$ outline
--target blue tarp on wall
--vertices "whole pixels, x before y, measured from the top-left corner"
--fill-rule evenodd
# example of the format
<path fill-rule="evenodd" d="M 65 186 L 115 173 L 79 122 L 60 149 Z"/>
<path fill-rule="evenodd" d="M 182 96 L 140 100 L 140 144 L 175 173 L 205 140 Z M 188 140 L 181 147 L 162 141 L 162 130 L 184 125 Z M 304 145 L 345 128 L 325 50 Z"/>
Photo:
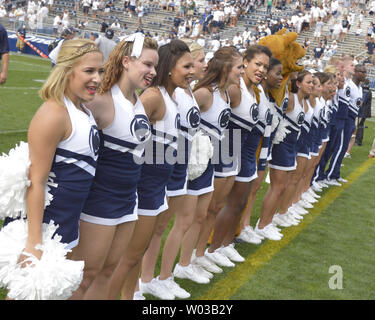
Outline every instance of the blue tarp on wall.
<path fill-rule="evenodd" d="M 39 36 L 30 36 L 26 35 L 26 40 L 29 42 L 35 47 L 41 51 L 48 56 L 48 45 L 55 40 L 50 38 Z M 9 46 L 11 51 L 18 51 L 16 47 L 17 37 L 16 33 L 8 31 Z M 26 44 L 25 45 L 23 51 L 23 53 L 38 55 L 40 55 L 36 52 Z"/>

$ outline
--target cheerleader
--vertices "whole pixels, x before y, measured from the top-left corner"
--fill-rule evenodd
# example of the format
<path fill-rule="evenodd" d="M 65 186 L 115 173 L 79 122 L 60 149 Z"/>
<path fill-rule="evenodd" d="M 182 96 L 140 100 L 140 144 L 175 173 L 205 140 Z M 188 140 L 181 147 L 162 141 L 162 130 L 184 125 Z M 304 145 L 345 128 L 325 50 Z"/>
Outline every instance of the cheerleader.
<path fill-rule="evenodd" d="M 319 98 L 322 93 L 322 89 L 319 78 L 313 72 L 313 88 L 307 100 L 307 103 L 311 109 L 312 113 L 306 116 L 305 122 L 310 120 L 310 129 L 308 133 L 303 132 L 303 144 L 300 140 L 300 148 L 305 149 L 302 153 L 307 158 L 304 171 L 296 189 L 296 192 L 293 199 L 292 205 L 288 210 L 294 212 L 295 216 L 309 213 L 305 208 L 311 208 L 311 205 L 305 202 L 301 197 L 308 197 L 305 191 L 309 191 L 310 197 L 310 202 L 315 202 L 314 199 L 320 197 L 310 188 L 310 184 L 316 164 L 316 156 L 313 156 L 313 150 L 316 146 L 316 151 L 319 147 L 314 145 L 315 138 L 319 133 L 319 117 L 322 105 Z M 285 221 L 284 225 L 280 224 L 280 226 L 287 226 Z M 309 152 L 307 155 L 307 148 Z"/>
<path fill-rule="evenodd" d="M 280 202 L 279 214 L 274 217 L 273 222 L 276 222 L 278 225 L 286 227 L 292 225 L 291 220 L 288 224 L 287 218 L 285 221 L 286 213 L 297 219 L 303 218 L 295 211 L 293 205 L 299 200 L 292 202 L 300 191 L 298 187 L 305 171 L 307 162 L 310 156 L 310 138 L 309 133 L 313 114 L 313 110 L 308 101 L 308 98 L 312 91 L 314 85 L 313 82 L 313 77 L 310 75 L 305 76 L 305 81 L 299 82 L 292 82 L 292 91 L 294 94 L 295 101 L 297 100 L 303 108 L 305 116 L 304 117 L 299 136 L 296 143 L 296 169 L 291 172 L 288 182 L 288 188 L 285 189 Z"/>
<path fill-rule="evenodd" d="M 218 252 L 209 252 L 206 247 L 209 238 L 218 212 L 222 206 L 234 181 L 234 173 L 237 170 L 230 164 L 228 165 L 224 163 L 224 157 L 228 155 L 228 145 L 223 144 L 224 132 L 228 125 L 231 112 L 231 102 L 227 90 L 231 84 L 235 84 L 239 85 L 241 77 L 243 73 L 243 58 L 235 47 L 223 47 L 216 51 L 213 57 L 209 62 L 207 72 L 204 78 L 198 82 L 194 89 L 194 94 L 201 111 L 201 129 L 209 135 L 214 148 L 214 156 L 209 163 L 207 168 L 201 176 L 189 182 L 190 191 L 199 194 L 212 192 L 212 198 L 207 209 L 207 216 L 202 225 L 196 247 L 196 251 L 193 256 L 195 263 L 214 272 L 221 272 L 221 268 L 216 265 L 218 257 L 221 266 L 235 266 L 230 260 Z M 220 174 L 220 178 L 215 178 L 215 173 Z"/>
<path fill-rule="evenodd" d="M 109 297 L 111 299 L 116 299 L 122 288 L 121 299 L 133 299 L 136 285 L 139 275 L 142 259 L 152 237 L 156 221 L 168 207 L 166 195 L 166 186 L 172 174 L 176 160 L 178 131 L 180 124 L 180 117 L 177 104 L 173 97 L 173 93 L 177 87 L 188 88 L 193 74 L 193 61 L 188 47 L 182 40 L 174 40 L 158 49 L 159 61 L 156 69 L 157 75 L 152 81 L 151 87 L 145 90 L 140 97 L 145 109 L 151 125 L 152 141 L 145 148 L 144 162 L 142 166 L 140 179 L 137 187 L 138 203 L 138 217 L 133 234 L 128 247 L 123 253 L 122 257 L 112 276 Z M 168 279 L 162 282 L 168 289 L 170 293 L 180 289 L 173 279 Z M 172 293 L 169 298 L 175 298 Z"/>
<path fill-rule="evenodd" d="M 338 91 L 338 110 L 336 114 L 335 121 L 335 125 L 337 132 L 336 139 L 333 143 L 332 150 L 332 158 L 330 162 L 329 168 L 327 170 L 327 181 L 333 182 L 339 184 L 336 180 L 340 178 L 340 170 L 343 157 L 347 149 L 347 144 L 345 147 L 344 142 L 345 135 L 344 133 L 345 125 L 348 119 L 349 107 L 349 101 L 351 94 L 351 89 L 348 83 L 348 81 L 354 73 L 354 65 L 352 60 L 348 57 L 343 57 L 340 64 L 339 69 L 343 74 L 345 78 L 345 83 L 343 89 Z"/>
<path fill-rule="evenodd" d="M 257 244 L 261 243 L 264 238 L 258 235 L 251 226 L 250 222 L 251 218 L 251 215 L 257 193 L 263 182 L 266 171 L 268 155 L 270 154 L 273 139 L 277 128 L 278 118 L 275 103 L 270 92 L 271 89 L 276 89 L 280 88 L 283 79 L 282 72 L 282 64 L 278 59 L 271 57 L 267 74 L 261 82 L 261 90 L 259 108 L 266 106 L 266 111 L 264 114 L 263 124 L 265 125 L 264 129 L 264 133 L 262 141 L 262 145 L 266 148 L 266 155 L 264 158 L 261 150 L 259 157 L 257 171 L 257 178 L 252 183 L 245 213 L 241 222 L 241 231 L 238 238 L 246 242 Z M 268 138 L 268 144 L 267 141 L 267 127 L 269 127 L 270 134 Z M 260 117 L 258 121 L 263 121 Z"/>
<path fill-rule="evenodd" d="M 336 153 L 334 163 L 330 168 L 327 177 L 327 183 L 334 185 L 341 185 L 339 181 L 346 182 L 346 180 L 341 178 L 340 169 L 342 161 L 348 149 L 350 141 L 355 130 L 355 120 L 358 115 L 358 111 L 362 103 L 362 88 L 360 84 L 366 78 L 366 70 L 364 66 L 358 65 L 354 68 L 352 62 L 344 60 L 345 62 L 345 67 L 346 85 L 345 92 L 348 99 L 348 111 L 343 130 L 342 135 L 340 152 Z"/>
<path fill-rule="evenodd" d="M 314 164 L 314 172 L 312 180 L 312 183 L 317 183 L 321 187 L 327 187 L 328 185 L 324 183 L 324 181 L 317 181 L 319 170 L 319 163 L 326 146 L 327 142 L 329 139 L 329 134 L 328 132 L 329 128 L 328 123 L 329 125 L 330 110 L 328 102 L 328 98 L 330 97 L 331 91 L 334 84 L 334 75 L 330 73 L 317 72 L 315 75 L 320 81 L 322 89 L 321 96 L 319 99 L 319 102 L 321 106 L 319 117 L 319 126 L 318 133 L 315 137 L 314 143 L 315 145 L 315 150 L 314 155 L 316 156 Z M 317 148 L 318 145 L 318 151 L 316 154 Z"/>
<path fill-rule="evenodd" d="M 256 224 L 255 231 L 263 237 L 273 240 L 281 240 L 282 234 L 273 226 L 272 221 L 274 215 L 280 204 L 280 200 L 290 179 L 291 174 L 296 168 L 296 147 L 297 139 L 301 129 L 304 119 L 304 110 L 305 106 L 304 97 L 311 93 L 312 85 L 312 77 L 309 71 L 303 71 L 297 74 L 297 78 L 292 80 L 293 92 L 288 95 L 288 105 L 284 117 L 279 125 L 279 130 L 283 126 L 282 122 L 286 124 L 286 128 L 289 132 L 281 141 L 275 140 L 272 149 L 272 158 L 269 163 L 271 184 L 269 189 L 264 198 L 263 203 L 261 217 Z"/>
<path fill-rule="evenodd" d="M 215 221 L 214 232 L 210 246 L 208 250 L 209 253 L 218 250 L 233 262 L 243 262 L 244 258 L 235 250 L 233 242 L 242 214 L 247 202 L 252 182 L 257 176 L 256 152 L 260 141 L 266 126 L 271 124 L 272 119 L 270 113 L 269 106 L 266 102 L 259 106 L 256 97 L 256 91 L 261 96 L 265 95 L 262 87 L 258 88 L 257 85 L 261 82 L 269 67 L 269 60 L 272 54 L 268 47 L 256 45 L 248 47 L 244 54 L 244 72 L 241 79 L 240 86 L 234 85 L 229 88 L 229 92 L 231 100 L 232 113 L 229 121 L 228 132 L 233 141 L 233 156 L 236 157 L 234 161 L 238 169 L 234 184 L 229 193 L 225 206 L 219 213 Z M 239 150 L 238 154 L 234 150 Z"/>
<path fill-rule="evenodd" d="M 88 196 L 95 173 L 99 142 L 98 128 L 94 118 L 90 111 L 84 104 L 94 99 L 95 95 L 100 84 L 103 70 L 103 57 L 98 48 L 91 40 L 67 40 L 62 46 L 55 66 L 39 93 L 40 97 L 45 101 L 38 110 L 31 121 L 28 133 L 29 156 L 31 163 L 29 173 L 31 184 L 27 191 L 26 200 L 28 228 L 28 235 L 24 252 L 40 259 L 43 252 L 34 246 L 42 243 L 42 223 L 48 223 L 52 220 L 58 226 L 56 233 L 61 236 L 61 242 L 66 244 L 66 248 L 71 249 L 77 246 L 79 239 L 79 215 Z M 44 209 L 45 186 L 48 179 L 53 199 L 48 207 Z M 21 255 L 20 261 L 26 260 L 27 255 Z"/>
<path fill-rule="evenodd" d="M 140 158 L 144 152 L 144 147 L 150 136 L 150 125 L 144 108 L 136 93 L 137 89 L 145 90 L 156 74 L 155 69 L 158 62 L 157 44 L 152 38 L 146 38 L 140 34 L 136 34 L 119 43 L 111 53 L 105 65 L 105 70 L 102 84 L 96 97 L 89 106 L 98 124 L 101 140 L 96 175 L 88 198 L 82 211 L 80 225 L 80 241 L 73 257 L 77 260 L 85 261 L 84 277 L 80 287 L 72 298 L 77 299 L 106 299 L 108 294 L 110 278 L 116 266 L 127 247 L 133 232 L 137 217 L 137 185 L 139 181 L 141 172 Z"/>
<path fill-rule="evenodd" d="M 198 210 L 205 202 L 205 195 L 199 196 L 195 194 L 190 194 L 187 170 L 192 139 L 199 127 L 200 121 L 200 111 L 189 86 L 187 89 L 177 88 L 174 93 L 180 114 L 181 123 L 178 142 L 177 160 L 170 180 L 167 185 L 167 194 L 169 198 L 168 204 L 169 208 L 163 214 L 156 224 L 154 234 L 149 246 L 143 258 L 141 278 L 139 283 L 140 293 L 148 293 L 163 299 L 169 292 L 165 293 L 164 287 L 160 285 L 159 280 L 163 280 L 172 276 L 172 268 L 183 239 L 187 237 L 186 234 L 196 217 L 202 210 Z M 194 42 L 190 42 L 189 48 L 193 58 L 194 68 L 194 75 L 192 80 L 194 81 L 203 79 L 207 67 L 203 47 Z M 210 280 L 203 274 L 197 274 L 195 267 L 194 270 L 190 264 L 191 253 L 187 260 L 180 257 L 180 262 L 176 265 L 174 276 L 182 277 L 186 277 L 199 283 L 206 283 Z M 162 258 L 161 271 L 159 277 L 155 279 L 154 274 L 155 267 L 159 254 L 163 234 L 173 214 L 175 214 L 175 221 L 172 228 L 169 233 L 164 245 Z M 188 238 L 192 240 L 192 234 Z"/>
<path fill-rule="evenodd" d="M 325 181 L 327 178 L 326 172 L 325 172 L 327 164 L 332 155 L 335 140 L 337 141 L 336 116 L 338 109 L 338 96 L 339 98 L 338 92 L 343 89 L 345 81 L 344 76 L 335 66 L 328 66 L 331 73 L 332 71 L 335 75 L 335 92 L 333 93 L 334 97 L 332 100 L 330 121 L 328 126 L 330 127 L 329 132 L 330 139 L 327 143 L 325 150 L 322 156 L 319 164 L 319 168 L 318 181 Z"/>

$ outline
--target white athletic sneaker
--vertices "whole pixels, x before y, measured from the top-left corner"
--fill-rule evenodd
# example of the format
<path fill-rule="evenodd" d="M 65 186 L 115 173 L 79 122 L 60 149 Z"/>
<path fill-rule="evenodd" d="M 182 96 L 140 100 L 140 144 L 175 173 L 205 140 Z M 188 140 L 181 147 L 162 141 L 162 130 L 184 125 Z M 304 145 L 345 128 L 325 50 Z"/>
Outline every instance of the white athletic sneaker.
<path fill-rule="evenodd" d="M 315 182 L 313 182 L 311 186 L 312 190 L 315 192 L 321 192 L 322 190 L 322 188 Z"/>
<path fill-rule="evenodd" d="M 295 214 L 294 214 L 289 211 L 288 211 L 286 215 L 287 221 L 291 221 L 289 222 L 293 224 L 292 225 L 296 226 L 297 225 L 300 223 L 300 220 L 296 218 Z"/>
<path fill-rule="evenodd" d="M 315 193 L 313 189 L 311 187 L 306 191 L 310 193 L 310 195 L 317 199 L 321 198 L 321 196 Z"/>
<path fill-rule="evenodd" d="M 326 180 L 323 181 L 322 179 L 321 181 L 317 181 L 317 184 L 322 188 L 326 188 L 330 186 L 325 182 Z"/>
<path fill-rule="evenodd" d="M 234 247 L 234 244 L 232 243 L 228 245 L 228 246 L 220 248 L 220 253 L 224 254 L 224 255 L 232 261 L 235 262 L 244 262 L 245 260 L 238 252 Z"/>
<path fill-rule="evenodd" d="M 302 216 L 292 207 L 291 206 L 288 210 L 289 215 L 294 215 L 292 216 L 298 220 L 302 220 L 303 218 L 303 216 Z"/>
<path fill-rule="evenodd" d="M 313 205 L 310 203 L 302 199 L 301 199 L 296 203 L 299 205 L 303 208 L 309 208 L 307 209 L 313 208 Z"/>
<path fill-rule="evenodd" d="M 222 269 L 213 262 L 210 260 L 205 256 L 201 256 L 195 258 L 192 263 L 201 267 L 210 272 L 215 273 L 222 273 L 223 271 Z"/>
<path fill-rule="evenodd" d="M 174 296 L 178 298 L 185 299 L 190 297 L 190 293 L 185 290 L 182 288 L 174 281 L 173 276 L 170 277 L 164 280 L 160 280 L 158 279 Z"/>
<path fill-rule="evenodd" d="M 196 273 L 191 263 L 187 266 L 182 266 L 177 263 L 175 266 L 173 273 L 174 277 L 180 278 L 183 279 L 189 279 L 193 281 L 194 282 L 202 284 L 206 284 L 210 282 L 209 278 L 203 276 Z"/>
<path fill-rule="evenodd" d="M 319 201 L 317 200 L 313 197 L 307 192 L 306 192 L 302 194 L 301 198 L 306 201 L 310 203 L 315 203 Z"/>
<path fill-rule="evenodd" d="M 291 223 L 286 221 L 283 217 L 285 215 L 281 215 L 278 213 L 276 213 L 273 217 L 272 223 L 277 226 L 285 227 L 289 227 L 293 225 Z"/>
<path fill-rule="evenodd" d="M 160 299 L 165 300 L 173 300 L 175 299 L 175 295 L 165 286 L 164 282 L 158 280 L 158 278 L 153 278 L 152 281 L 144 283 L 139 279 L 139 290 L 142 294 L 147 293 L 152 295 Z"/>
<path fill-rule="evenodd" d="M 281 240 L 282 236 L 278 233 L 276 233 L 276 230 L 272 227 L 272 223 L 268 224 L 268 225 L 261 229 L 258 228 L 258 226 L 259 220 L 255 228 L 255 232 L 268 239 L 276 241 Z"/>
<path fill-rule="evenodd" d="M 341 182 L 340 184 L 336 179 L 329 179 L 331 180 L 327 180 L 326 183 L 330 185 L 338 186 L 342 186 Z"/>
<path fill-rule="evenodd" d="M 192 263 L 191 265 L 192 265 L 194 272 L 209 279 L 212 279 L 214 275 L 210 272 L 206 270 L 201 266 L 197 264 Z"/>
<path fill-rule="evenodd" d="M 287 214 L 283 214 L 277 213 L 273 216 L 272 222 L 273 222 L 278 225 L 282 227 L 288 228 L 289 227 L 293 226 L 293 224 L 291 220 L 289 219 Z"/>
<path fill-rule="evenodd" d="M 254 231 L 253 227 L 249 226 L 245 226 L 247 227 L 245 229 L 247 233 L 252 235 L 260 239 L 261 240 L 262 240 L 265 238 L 261 236 Z"/>
<path fill-rule="evenodd" d="M 343 183 L 347 183 L 348 181 L 348 180 L 341 177 L 336 180 Z"/>
<path fill-rule="evenodd" d="M 220 247 L 213 252 L 212 253 L 208 252 L 208 249 L 206 249 L 205 254 L 206 257 L 213 262 L 221 266 L 228 267 L 234 267 L 235 265 L 232 261 L 220 252 Z"/>
<path fill-rule="evenodd" d="M 260 244 L 262 240 L 259 238 L 255 236 L 251 233 L 247 232 L 246 228 L 244 229 L 242 229 L 240 235 L 236 237 L 244 242 L 256 244 Z"/>
<path fill-rule="evenodd" d="M 297 213 L 301 215 L 308 214 L 308 211 L 304 208 L 298 203 L 293 204 L 292 206 L 297 212 Z"/>
<path fill-rule="evenodd" d="M 134 291 L 133 300 L 146 300 L 146 299 L 140 291 L 136 291 L 135 293 Z"/>

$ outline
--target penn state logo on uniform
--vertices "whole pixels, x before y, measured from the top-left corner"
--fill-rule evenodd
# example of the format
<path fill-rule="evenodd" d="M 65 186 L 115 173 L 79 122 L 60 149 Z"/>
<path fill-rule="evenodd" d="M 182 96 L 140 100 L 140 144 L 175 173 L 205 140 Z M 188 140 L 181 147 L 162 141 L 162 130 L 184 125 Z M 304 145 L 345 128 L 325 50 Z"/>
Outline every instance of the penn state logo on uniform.
<path fill-rule="evenodd" d="M 361 105 L 362 99 L 361 98 L 357 98 L 356 102 L 356 106 L 358 110 L 359 109 Z"/>
<path fill-rule="evenodd" d="M 259 118 L 259 109 L 258 104 L 254 103 L 255 104 L 251 105 L 249 112 L 250 112 L 250 116 L 254 122 L 257 122 Z"/>
<path fill-rule="evenodd" d="M 348 97 L 349 99 L 350 95 L 351 91 L 350 92 L 350 87 L 348 87 L 345 89 L 345 93 L 346 97 Z"/>
<path fill-rule="evenodd" d="M 282 108 L 283 113 L 285 113 L 288 107 L 288 104 L 289 100 L 290 99 L 286 98 L 282 101 L 281 109 Z"/>
<path fill-rule="evenodd" d="M 195 106 L 188 111 L 188 112 L 186 116 L 186 120 L 192 128 L 196 128 L 199 126 L 201 117 L 200 116 L 200 110 Z"/>
<path fill-rule="evenodd" d="M 100 141 L 99 132 L 97 126 L 93 125 L 95 126 L 91 126 L 89 139 L 89 143 L 91 151 L 93 152 L 95 156 L 97 156 L 99 151 Z"/>
<path fill-rule="evenodd" d="M 302 125 L 304 121 L 305 115 L 305 113 L 304 112 L 300 112 L 297 117 L 297 121 L 298 125 Z"/>
<path fill-rule="evenodd" d="M 265 117 L 266 123 L 267 125 L 271 125 L 272 123 L 273 116 L 270 110 L 268 109 L 266 112 Z"/>
<path fill-rule="evenodd" d="M 229 120 L 231 113 L 231 109 L 229 108 L 223 109 L 219 116 L 218 121 L 219 124 L 221 128 L 226 128 L 229 122 Z"/>
<path fill-rule="evenodd" d="M 146 115 L 138 114 L 140 115 L 135 115 L 130 125 L 130 129 L 132 136 L 134 136 L 139 142 L 143 142 L 149 138 L 151 131 L 150 124 L 148 119 Z"/>
<path fill-rule="evenodd" d="M 180 120 L 181 118 L 179 113 L 176 114 L 175 123 L 175 128 L 180 129 L 181 127 L 180 122 L 181 122 Z"/>

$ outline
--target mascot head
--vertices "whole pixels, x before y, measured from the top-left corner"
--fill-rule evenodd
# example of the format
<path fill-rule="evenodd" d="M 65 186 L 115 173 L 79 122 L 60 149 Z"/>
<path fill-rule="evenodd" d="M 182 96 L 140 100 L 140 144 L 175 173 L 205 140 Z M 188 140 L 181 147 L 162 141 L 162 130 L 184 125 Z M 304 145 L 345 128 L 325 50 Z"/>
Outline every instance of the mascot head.
<path fill-rule="evenodd" d="M 280 89 L 272 89 L 271 93 L 276 102 L 278 106 L 280 106 L 285 94 L 286 89 L 288 80 L 290 75 L 294 72 L 299 72 L 303 70 L 303 66 L 297 65 L 298 60 L 305 56 L 306 52 L 299 43 L 296 42 L 298 34 L 294 32 L 290 32 L 286 33 L 286 29 L 283 29 L 272 35 L 267 36 L 259 40 L 258 44 L 266 46 L 270 49 L 274 57 L 281 61 L 283 66 L 283 80 Z"/>

